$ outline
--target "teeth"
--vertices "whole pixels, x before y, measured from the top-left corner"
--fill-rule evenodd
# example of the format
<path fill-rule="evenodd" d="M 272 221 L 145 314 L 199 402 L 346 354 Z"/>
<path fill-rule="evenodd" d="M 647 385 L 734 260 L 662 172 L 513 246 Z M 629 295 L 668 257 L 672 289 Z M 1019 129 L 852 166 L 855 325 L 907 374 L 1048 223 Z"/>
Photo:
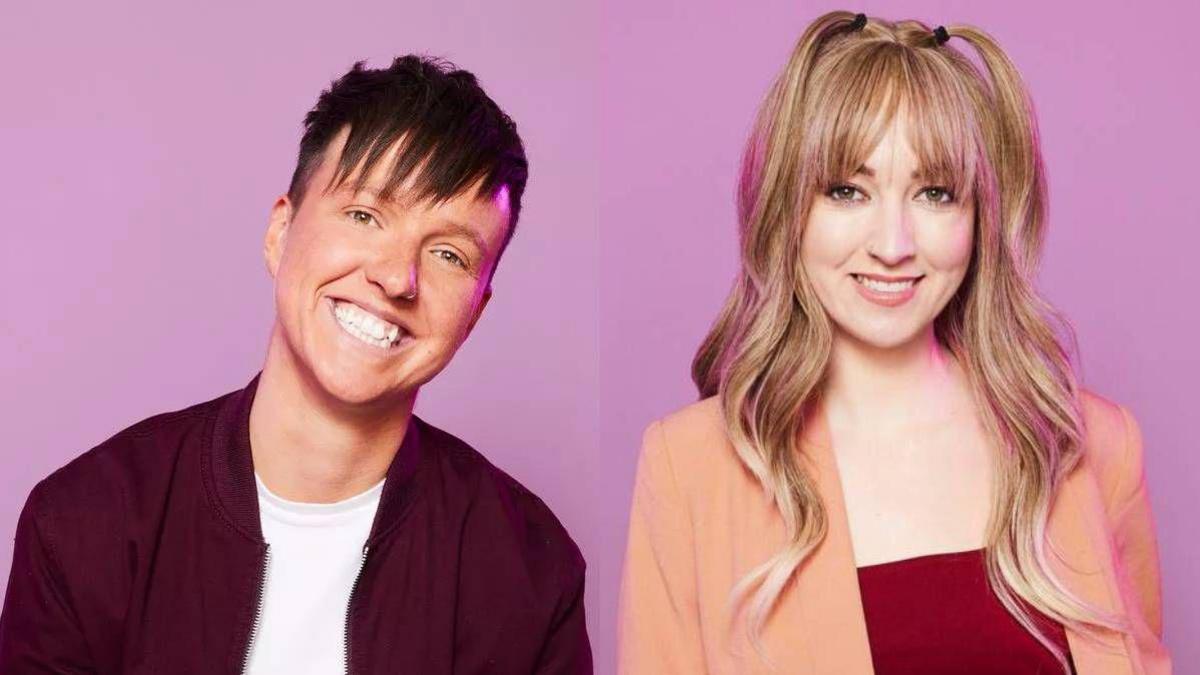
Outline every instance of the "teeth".
<path fill-rule="evenodd" d="M 372 338 L 356 328 L 345 324 L 341 324 L 346 331 L 353 336 L 371 345 L 382 348 L 387 348 L 391 346 L 391 341 Z"/>
<path fill-rule="evenodd" d="M 394 324 L 382 320 L 362 310 L 353 304 L 335 301 L 335 315 L 340 325 L 352 335 L 370 344 L 381 347 L 387 347 L 395 343 L 401 332 L 400 328 Z"/>
<path fill-rule="evenodd" d="M 903 291 L 913 286 L 916 280 L 912 279 L 901 282 L 883 282 L 871 279 L 858 275 L 853 275 L 856 281 L 867 287 L 877 291 L 894 293 Z"/>

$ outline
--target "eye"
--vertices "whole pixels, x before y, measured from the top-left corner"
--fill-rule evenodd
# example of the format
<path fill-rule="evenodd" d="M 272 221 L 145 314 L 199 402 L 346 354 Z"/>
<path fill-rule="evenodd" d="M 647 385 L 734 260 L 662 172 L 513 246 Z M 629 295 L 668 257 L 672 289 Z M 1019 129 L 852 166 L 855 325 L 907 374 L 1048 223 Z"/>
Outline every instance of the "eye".
<path fill-rule="evenodd" d="M 347 215 L 353 220 L 360 224 L 366 225 L 370 225 L 376 220 L 374 215 L 366 211 L 355 209 L 347 212 Z"/>
<path fill-rule="evenodd" d="M 939 186 L 931 186 L 922 190 L 921 194 L 927 195 L 930 199 L 926 200 L 936 204 L 952 204 L 955 200 L 953 193 L 947 188 Z"/>
<path fill-rule="evenodd" d="M 865 195 L 860 198 L 855 198 L 855 194 L 862 194 L 858 188 L 852 185 L 844 184 L 835 185 L 828 189 L 825 193 L 827 197 L 836 202 L 856 202 L 865 200 Z"/>
<path fill-rule="evenodd" d="M 434 255 L 454 265 L 463 269 L 467 269 L 467 264 L 461 257 L 451 250 L 443 249 L 438 249 L 433 251 Z"/>

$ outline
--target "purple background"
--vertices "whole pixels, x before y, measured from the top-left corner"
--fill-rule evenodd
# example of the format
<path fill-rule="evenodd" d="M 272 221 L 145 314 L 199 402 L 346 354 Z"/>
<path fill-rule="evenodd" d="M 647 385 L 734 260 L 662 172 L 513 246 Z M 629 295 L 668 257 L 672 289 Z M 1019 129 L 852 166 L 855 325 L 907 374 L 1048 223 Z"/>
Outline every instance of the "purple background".
<path fill-rule="evenodd" d="M 303 114 L 321 89 L 361 57 L 378 67 L 404 51 L 443 55 L 470 69 L 518 122 L 530 153 L 532 174 L 519 233 L 496 274 L 496 297 L 450 368 L 423 390 L 417 413 L 469 440 L 546 500 L 580 543 L 589 564 L 587 604 L 598 673 L 612 673 L 615 609 L 632 475 L 641 430 L 650 420 L 695 399 L 687 374 L 691 356 L 729 287 L 736 266 L 732 197 L 739 154 L 758 102 L 805 24 L 833 5 L 776 1 L 737 6 L 665 1 L 476 3 L 357 3 L 331 14 L 330 4 L 267 2 L 191 10 L 139 3 L 13 5 L 0 18 L 0 204 L 5 222 L 0 230 L 0 419 L 7 438 L 0 450 L 0 540 L 9 543 L 21 503 L 36 480 L 136 420 L 242 387 L 262 364 L 273 307 L 261 251 L 268 207 L 290 177 Z M 1141 2 L 1125 8 L 1093 6 L 1086 15 L 1045 2 L 891 2 L 850 7 L 885 17 L 975 23 L 996 36 L 1025 74 L 1038 108 L 1051 189 L 1051 227 L 1039 285 L 1079 329 L 1086 387 L 1130 406 L 1142 425 L 1162 555 L 1167 639 L 1181 674 L 1200 659 L 1200 586 L 1200 545 L 1185 514 L 1200 473 L 1189 428 L 1198 378 L 1195 252 L 1200 242 L 1194 163 L 1200 153 L 1192 3 Z M 0 579 L 6 579 L 11 549 L 0 545 Z"/>

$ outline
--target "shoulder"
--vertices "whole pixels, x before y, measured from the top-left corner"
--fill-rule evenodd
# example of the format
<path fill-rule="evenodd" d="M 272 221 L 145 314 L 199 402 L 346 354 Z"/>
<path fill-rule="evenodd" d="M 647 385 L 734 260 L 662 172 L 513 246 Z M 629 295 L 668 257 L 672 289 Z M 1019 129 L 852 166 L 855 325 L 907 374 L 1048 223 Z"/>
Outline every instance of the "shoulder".
<path fill-rule="evenodd" d="M 644 452 L 652 452 L 678 454 L 709 459 L 726 454 L 726 450 L 731 450 L 718 397 L 711 396 L 678 409 L 651 423 L 643 433 Z"/>
<path fill-rule="evenodd" d="M 668 434 L 673 441 L 691 447 L 705 447 L 724 444 L 727 440 L 719 397 L 710 396 L 680 408 L 666 415 L 655 423 L 661 426 L 664 434 Z"/>
<path fill-rule="evenodd" d="M 1084 461 L 1094 473 L 1107 504 L 1111 504 L 1119 493 L 1127 492 L 1133 484 L 1141 481 L 1143 472 L 1142 441 L 1140 426 L 1132 413 L 1127 407 L 1093 391 L 1082 388 L 1080 395 L 1084 430 Z"/>
<path fill-rule="evenodd" d="M 423 452 L 428 452 L 436 465 L 445 499 L 462 504 L 470 513 L 468 526 L 498 537 L 492 543 L 507 540 L 519 549 L 519 553 L 539 565 L 550 564 L 557 568 L 567 567 L 573 575 L 582 575 L 585 564 L 581 551 L 565 527 L 552 510 L 539 496 L 494 464 L 480 452 L 457 436 L 416 418 Z"/>
<path fill-rule="evenodd" d="M 753 483 L 744 469 L 729 438 L 718 397 L 712 395 L 678 409 L 649 424 L 644 431 L 639 461 L 638 482 L 653 484 L 657 493 L 665 483 L 684 493 L 705 493 L 722 485 L 726 489 L 743 485 L 751 488 Z"/>
<path fill-rule="evenodd" d="M 207 424 L 214 416 L 220 401 L 230 394 L 176 410 L 154 414 L 119 430 L 108 438 L 70 460 L 37 483 L 31 491 L 28 502 L 31 509 L 59 521 L 76 521 L 90 529 L 99 521 L 120 516 L 123 509 L 135 506 L 139 499 L 138 491 L 150 489 L 156 484 L 168 481 L 176 467 L 179 456 L 186 448 L 193 447 L 207 432 Z"/>
<path fill-rule="evenodd" d="M 26 543 L 44 548 L 58 570 L 62 583 L 73 590 L 75 602 L 96 600 L 105 593 L 119 593 L 134 564 L 132 541 L 148 541 L 159 535 L 155 525 L 163 515 L 163 503 L 171 493 L 172 481 L 189 464 L 181 460 L 187 451 L 199 445 L 190 440 L 204 438 L 206 422 L 213 415 L 208 402 L 177 410 L 152 415 L 126 427 L 76 457 L 37 483 L 28 495 L 19 520 L 17 537 L 37 538 Z"/>

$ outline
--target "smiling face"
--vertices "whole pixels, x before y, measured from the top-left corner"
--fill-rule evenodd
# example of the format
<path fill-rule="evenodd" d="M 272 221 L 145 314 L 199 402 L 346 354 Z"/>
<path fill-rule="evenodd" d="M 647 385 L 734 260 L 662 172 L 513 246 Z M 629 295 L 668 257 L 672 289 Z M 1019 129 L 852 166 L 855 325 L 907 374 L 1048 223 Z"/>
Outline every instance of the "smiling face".
<path fill-rule="evenodd" d="M 858 172 L 815 193 L 801 240 L 801 261 L 822 305 L 840 333 L 878 348 L 894 348 L 931 331 L 934 320 L 954 295 L 967 272 L 972 252 L 975 211 L 973 203 L 965 203 L 945 182 L 921 176 L 919 162 L 908 140 L 907 118 L 901 109 Z M 891 278 L 895 283 L 876 283 L 864 277 Z"/>
<path fill-rule="evenodd" d="M 390 407 L 414 392 L 444 368 L 470 332 L 490 297 L 490 276 L 511 218 L 507 189 L 501 187 L 493 197 L 477 197 L 473 188 L 443 202 L 404 200 L 408 186 L 400 186 L 394 201 L 382 202 L 373 192 L 386 181 L 391 156 L 377 163 L 362 192 L 353 194 L 353 180 L 345 181 L 340 188 L 325 192 L 348 134 L 345 128 L 330 144 L 298 208 L 285 195 L 279 198 L 272 209 L 264 251 L 268 268 L 275 281 L 276 322 L 270 348 L 284 350 L 281 361 L 292 364 L 298 376 L 317 385 L 327 395 L 348 405 Z"/>

